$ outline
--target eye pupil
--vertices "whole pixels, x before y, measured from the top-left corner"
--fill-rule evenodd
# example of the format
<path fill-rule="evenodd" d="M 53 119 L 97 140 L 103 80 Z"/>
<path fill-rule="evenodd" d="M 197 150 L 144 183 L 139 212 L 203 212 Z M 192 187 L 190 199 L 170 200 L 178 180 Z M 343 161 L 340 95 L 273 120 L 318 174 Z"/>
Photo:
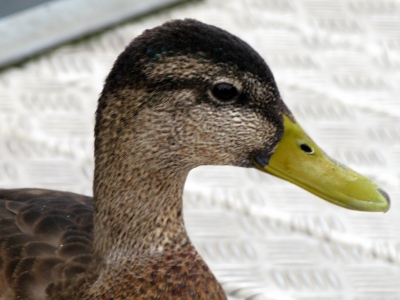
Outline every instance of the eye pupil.
<path fill-rule="evenodd" d="M 222 101 L 227 101 L 231 100 L 237 96 L 238 95 L 238 91 L 237 90 L 233 85 L 226 83 L 219 83 L 214 86 L 212 90 L 212 94 L 218 99 Z"/>

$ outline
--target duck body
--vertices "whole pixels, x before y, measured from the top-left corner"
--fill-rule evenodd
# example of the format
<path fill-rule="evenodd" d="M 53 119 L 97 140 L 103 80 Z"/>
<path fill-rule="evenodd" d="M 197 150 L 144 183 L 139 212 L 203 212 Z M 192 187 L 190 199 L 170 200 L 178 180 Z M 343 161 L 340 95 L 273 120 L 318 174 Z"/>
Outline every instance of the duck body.
<path fill-rule="evenodd" d="M 221 287 L 193 246 L 189 242 L 172 253 L 157 253 L 146 258 L 131 256 L 122 261 L 122 265 L 113 265 L 108 268 L 106 275 L 97 285 L 98 275 L 93 269 L 92 239 L 93 235 L 93 198 L 72 193 L 37 189 L 18 189 L 16 190 L 0 190 L 1 231 L 0 236 L 1 250 L 1 280 L 0 288 L 2 299 L 175 299 L 224 299 L 225 295 Z"/>
<path fill-rule="evenodd" d="M 185 180 L 191 169 L 203 165 L 229 165 L 258 168 L 299 185 L 329 201 L 352 209 L 382 211 L 388 210 L 388 197 L 376 185 L 327 158 L 301 129 L 282 100 L 271 72 L 262 58 L 245 42 L 221 29 L 192 20 L 175 20 L 146 31 L 131 42 L 118 58 L 106 80 L 96 113 L 93 198 L 71 193 L 36 189 L 0 190 L 0 299 L 227 299 L 222 288 L 193 246 L 183 224 L 182 197 Z M 306 162 L 301 168 L 314 171 L 293 176 L 298 161 Z M 331 195 L 334 189 L 342 190 L 337 194 Z M 307 181 L 307 175 L 313 180 L 311 185 Z M 327 189 L 332 182 L 336 185 Z"/>

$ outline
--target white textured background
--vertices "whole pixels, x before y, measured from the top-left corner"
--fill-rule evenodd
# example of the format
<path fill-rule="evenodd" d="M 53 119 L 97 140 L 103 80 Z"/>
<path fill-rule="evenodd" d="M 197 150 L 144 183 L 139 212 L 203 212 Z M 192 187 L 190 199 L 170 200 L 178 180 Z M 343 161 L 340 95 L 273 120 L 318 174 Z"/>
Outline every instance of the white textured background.
<path fill-rule="evenodd" d="M 180 7 L 118 27 L 86 41 L 61 47 L 18 68 L 12 68 L 0 73 L 0 187 L 42 187 L 90 194 L 93 164 L 93 123 L 96 101 L 106 75 L 116 57 L 130 40 L 144 30 L 174 18 L 190 17 L 221 27 L 237 35 L 249 43 L 264 57 L 274 73 L 284 99 L 305 129 L 330 155 L 377 181 L 392 197 L 392 208 L 387 214 L 360 213 L 336 207 L 289 184 L 253 170 L 209 167 L 193 170 L 187 183 L 185 198 L 185 217 L 191 235 L 197 247 L 230 295 L 242 299 L 400 299 L 400 126 L 400 0 L 209 0 Z"/>

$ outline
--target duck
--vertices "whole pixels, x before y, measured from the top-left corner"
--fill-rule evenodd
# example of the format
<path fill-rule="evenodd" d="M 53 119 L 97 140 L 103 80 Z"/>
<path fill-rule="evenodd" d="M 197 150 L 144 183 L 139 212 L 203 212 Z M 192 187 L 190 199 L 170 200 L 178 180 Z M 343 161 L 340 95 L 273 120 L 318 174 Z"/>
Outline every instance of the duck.
<path fill-rule="evenodd" d="M 191 19 L 170 21 L 144 32 L 133 40 L 118 57 L 105 81 L 104 87 L 99 97 L 95 120 L 95 131 L 93 197 L 67 192 L 32 188 L 0 190 L 0 299 L 200 299 L 227 299 L 225 292 L 191 242 L 185 228 L 182 206 L 182 195 L 186 178 L 191 169 L 204 165 L 227 165 L 257 169 L 288 181 L 332 203 L 348 209 L 364 211 L 386 212 L 390 206 L 389 195 L 375 183 L 326 155 L 304 131 L 282 99 L 272 73 L 263 58 L 244 41 L 222 29 Z"/>

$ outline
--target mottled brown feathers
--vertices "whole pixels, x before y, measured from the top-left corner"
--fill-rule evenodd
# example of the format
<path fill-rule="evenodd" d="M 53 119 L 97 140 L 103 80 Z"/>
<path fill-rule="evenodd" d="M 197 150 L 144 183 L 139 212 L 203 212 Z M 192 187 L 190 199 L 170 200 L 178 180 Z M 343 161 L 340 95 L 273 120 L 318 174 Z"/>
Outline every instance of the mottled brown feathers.
<path fill-rule="evenodd" d="M 92 203 L 92 198 L 71 193 L 36 189 L 21 189 L 19 190 L 0 190 L 0 214 L 2 218 L 0 222 L 0 295 L 8 299 L 44 299 L 46 295 L 45 291 L 49 284 L 63 277 L 70 268 L 77 265 L 86 267 L 91 260 L 91 256 L 87 257 L 86 264 L 74 262 L 71 257 L 90 254 L 92 245 L 92 214 L 83 223 L 80 218 L 93 210 Z M 84 236 L 78 243 L 74 239 Z M 80 273 L 86 270 L 81 268 Z"/>
<path fill-rule="evenodd" d="M 185 180 L 190 170 L 200 165 L 232 165 L 251 168 L 253 155 L 271 155 L 283 133 L 283 113 L 290 115 L 280 96 L 271 72 L 261 57 L 245 42 L 221 29 L 192 20 L 176 20 L 147 31 L 133 41 L 117 59 L 106 81 L 96 112 L 95 145 L 94 198 L 63 192 L 30 189 L 22 190 L 0 190 L 0 298 L 36 300 L 47 299 L 186 299 L 221 300 L 227 299 L 220 285 L 192 245 L 185 229 L 182 211 L 182 196 Z M 237 97 L 229 102 L 220 101 L 212 92 L 213 87 L 220 83 L 231 85 L 237 92 Z"/>
<path fill-rule="evenodd" d="M 93 216 L 88 214 L 92 208 L 92 198 L 70 193 L 31 189 L 21 190 L 0 190 L 0 213 L 3 217 L 0 222 L 2 226 L 0 238 L 0 295 L 6 299 L 45 299 L 47 293 L 50 299 L 125 299 L 120 295 L 125 295 L 129 299 L 165 299 L 174 297 L 170 299 L 224 299 L 224 293 L 209 270 L 192 245 L 187 244 L 180 248 L 173 254 L 159 254 L 145 260 L 133 257 L 124 264 L 112 266 L 105 275 L 107 284 L 93 285 L 93 295 L 89 295 L 79 287 L 92 285 L 97 276 L 92 274 L 86 278 L 82 277 L 92 260 L 92 239 L 90 226 Z M 46 227 L 44 231 L 34 230 L 24 234 L 26 225 L 20 216 L 29 214 L 35 217 L 28 219 L 29 224 L 36 228 L 42 228 L 39 223 L 51 221 L 51 226 Z M 87 220 L 80 227 L 82 213 L 87 216 Z M 133 272 L 129 267 L 130 263 L 139 266 Z M 71 222 L 66 222 L 60 215 Z"/>

